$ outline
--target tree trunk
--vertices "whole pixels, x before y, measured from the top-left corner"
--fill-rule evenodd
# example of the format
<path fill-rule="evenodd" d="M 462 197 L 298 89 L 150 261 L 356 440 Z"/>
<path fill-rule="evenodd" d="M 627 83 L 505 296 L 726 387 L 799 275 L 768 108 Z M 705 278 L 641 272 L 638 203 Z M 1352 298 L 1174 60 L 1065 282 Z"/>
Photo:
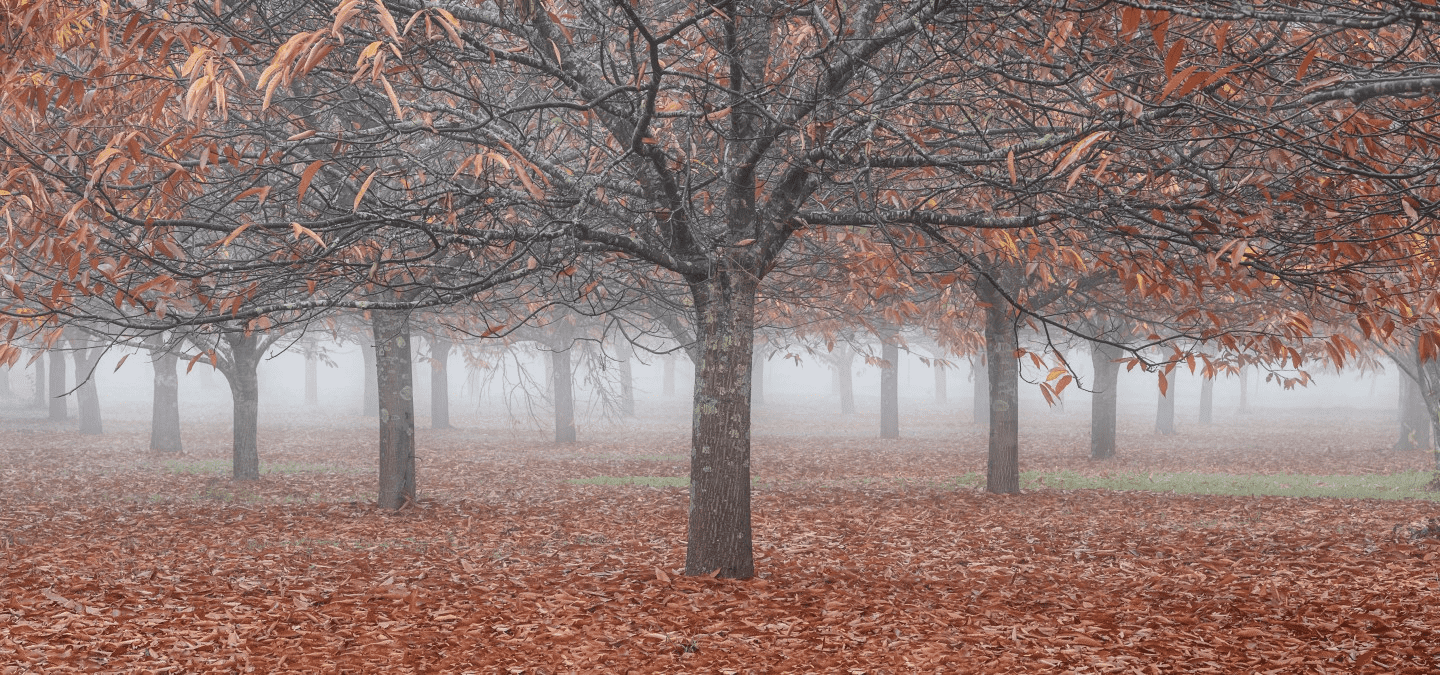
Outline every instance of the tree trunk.
<path fill-rule="evenodd" d="M 981 277 L 976 282 L 976 294 L 981 303 L 985 303 L 985 330 L 989 409 L 989 440 L 986 490 L 992 493 L 1012 494 L 1019 493 L 1018 440 L 1019 405 L 1018 398 L 1019 369 L 1016 354 L 1018 348 L 1017 313 L 988 277 Z"/>
<path fill-rule="evenodd" d="M 899 351 L 895 335 L 882 341 L 882 358 L 885 363 L 881 371 L 881 393 L 880 438 L 885 439 L 895 439 L 899 437 L 898 385 Z"/>
<path fill-rule="evenodd" d="M 934 371 L 934 391 L 936 404 L 944 404 L 948 402 L 948 386 L 946 369 L 937 361 L 932 361 L 932 367 Z"/>
<path fill-rule="evenodd" d="M 1242 367 L 1239 371 L 1240 391 L 1238 413 L 1243 415 L 1249 413 L 1248 392 L 1249 387 L 1248 382 L 1248 370 Z"/>
<path fill-rule="evenodd" d="M 1213 389 L 1214 381 L 1212 376 L 1204 376 L 1202 382 L 1201 398 L 1199 416 L 1199 424 L 1207 426 L 1213 424 Z"/>
<path fill-rule="evenodd" d="M 691 282 L 700 352 L 693 397 L 692 452 L 686 564 L 686 575 L 718 574 L 725 578 L 748 578 L 754 575 L 750 499 L 751 375 L 756 287 L 754 276 L 746 271 L 720 271 L 707 280 Z"/>
<path fill-rule="evenodd" d="M 571 342 L 568 331 L 564 331 L 562 339 L 558 341 L 557 346 L 551 351 L 549 360 L 552 380 L 551 386 L 554 405 L 555 427 L 555 441 L 560 443 L 577 441 L 577 435 L 574 418 L 573 378 Z"/>
<path fill-rule="evenodd" d="M 47 404 L 47 382 L 46 359 L 42 351 L 37 359 L 35 358 L 32 363 L 34 371 L 34 385 L 32 402 L 32 406 L 36 408 L 44 408 Z"/>
<path fill-rule="evenodd" d="M 1402 370 L 1400 374 L 1400 424 L 1399 437 L 1393 448 L 1398 451 L 1409 451 L 1430 448 L 1432 443 L 1429 415 L 1420 385 Z"/>
<path fill-rule="evenodd" d="M 756 407 L 765 405 L 765 369 L 764 342 L 755 345 L 752 351 L 752 394 L 751 398 L 752 406 Z"/>
<path fill-rule="evenodd" d="M 1116 451 L 1116 431 L 1118 400 L 1118 376 L 1121 364 L 1116 361 L 1123 354 L 1119 349 L 1108 344 L 1092 343 L 1092 367 L 1094 374 L 1092 386 L 1091 457 L 1098 460 L 1112 458 Z"/>
<path fill-rule="evenodd" d="M 259 393 L 258 368 L 264 349 L 261 338 L 257 335 L 230 334 L 224 337 L 229 346 L 229 358 L 220 370 L 228 382 L 232 397 L 233 418 L 232 427 L 232 467 L 233 479 L 237 481 L 259 480 L 260 474 L 258 452 L 258 401 Z"/>
<path fill-rule="evenodd" d="M 63 354 L 52 349 L 49 353 L 48 389 L 50 394 L 49 403 L 49 419 L 54 422 L 62 422 L 68 420 L 68 403 L 66 379 L 66 367 Z"/>
<path fill-rule="evenodd" d="M 304 351 L 305 365 L 305 404 L 311 406 L 318 406 L 318 365 L 319 359 L 315 349 L 311 348 Z"/>
<path fill-rule="evenodd" d="M 669 353 L 664 356 L 663 361 L 663 396 L 672 398 L 675 394 L 675 357 L 674 353 Z"/>
<path fill-rule="evenodd" d="M 986 354 L 982 353 L 972 357 L 972 386 L 973 390 L 972 409 L 972 420 L 975 425 L 989 427 L 990 423 L 989 372 L 987 365 Z"/>
<path fill-rule="evenodd" d="M 625 342 L 617 345 L 617 353 L 621 392 L 620 409 L 621 415 L 625 417 L 635 417 L 635 397 L 632 367 L 633 346 L 629 343 Z"/>
<path fill-rule="evenodd" d="M 379 424 L 379 485 L 377 505 L 381 509 L 399 510 L 416 499 L 415 434 L 409 313 L 402 311 L 371 311 L 372 331 L 375 348 L 375 375 Z"/>
<path fill-rule="evenodd" d="M 377 385 L 377 364 L 375 346 L 362 338 L 360 342 L 360 349 L 364 363 L 364 377 L 361 416 L 377 416 L 379 408 Z"/>
<path fill-rule="evenodd" d="M 103 424 L 96 380 L 97 375 L 95 367 L 101 352 L 98 348 L 92 347 L 88 336 L 71 338 L 75 371 L 75 379 L 79 383 L 77 388 L 78 410 L 78 432 L 83 435 L 103 435 Z"/>
<path fill-rule="evenodd" d="M 172 353 L 152 350 L 153 385 L 152 424 L 150 443 L 150 450 L 165 453 L 179 453 L 183 449 L 181 437 L 178 395 L 178 377 L 177 372 L 179 357 Z"/>
<path fill-rule="evenodd" d="M 11 377 L 13 370 L 13 366 L 4 366 L 0 368 L 0 396 L 7 399 L 16 397 L 11 386 Z"/>
<path fill-rule="evenodd" d="M 430 341 L 431 363 L 431 426 L 435 429 L 451 429 L 450 416 L 448 370 L 448 359 L 453 344 L 444 337 L 431 336 Z"/>
<path fill-rule="evenodd" d="M 1176 434 L 1175 417 L 1175 406 L 1178 371 L 1171 371 L 1167 376 L 1167 386 L 1164 392 L 1158 397 L 1155 428 L 1157 433 L 1168 436 Z"/>
<path fill-rule="evenodd" d="M 841 409 L 841 414 L 845 416 L 853 415 L 855 410 L 853 376 L 853 353 L 848 343 L 842 343 L 838 348 L 842 351 L 838 354 L 839 362 L 836 368 Z"/>

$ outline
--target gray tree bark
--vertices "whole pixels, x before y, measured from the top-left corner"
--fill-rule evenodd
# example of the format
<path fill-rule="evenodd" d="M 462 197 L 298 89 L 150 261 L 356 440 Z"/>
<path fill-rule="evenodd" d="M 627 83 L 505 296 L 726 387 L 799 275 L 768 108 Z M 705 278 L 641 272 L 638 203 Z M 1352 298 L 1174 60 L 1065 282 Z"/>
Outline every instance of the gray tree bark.
<path fill-rule="evenodd" d="M 1118 376 L 1121 364 L 1115 361 L 1123 356 L 1121 350 L 1108 344 L 1092 343 L 1092 369 L 1094 373 L 1092 388 L 1091 453 L 1092 459 L 1107 459 L 1113 457 L 1116 451 L 1116 429 L 1118 402 Z"/>
<path fill-rule="evenodd" d="M 39 408 L 44 408 L 47 404 L 48 399 L 47 392 L 47 380 L 46 359 L 42 351 L 39 356 L 32 361 L 32 366 L 34 370 L 34 385 L 32 401 L 32 407 Z"/>
<path fill-rule="evenodd" d="M 48 389 L 49 393 L 49 419 L 54 422 L 68 421 L 68 403 L 65 359 L 63 353 L 52 349 L 49 353 Z"/>
<path fill-rule="evenodd" d="M 569 324 L 563 321 L 557 327 L 558 332 L 552 345 L 550 355 L 551 386 L 554 409 L 555 442 L 573 442 L 577 440 L 577 433 L 575 425 L 572 353 L 571 347 L 573 342 Z"/>
<path fill-rule="evenodd" d="M 899 350 L 896 341 L 899 337 L 892 335 L 882 340 L 882 359 L 886 362 L 882 368 L 880 380 L 881 388 L 880 435 L 882 439 L 899 439 L 898 373 L 899 367 Z"/>
<path fill-rule="evenodd" d="M 97 376 L 95 367 L 101 353 L 100 348 L 92 346 L 92 342 L 88 335 L 76 335 L 70 339 L 75 369 L 75 379 L 79 383 L 76 391 L 78 406 L 78 432 L 83 435 L 103 435 L 103 424 L 96 380 Z"/>
<path fill-rule="evenodd" d="M 228 358 L 220 360 L 220 371 L 225 376 L 231 392 L 233 416 L 232 429 L 232 474 L 235 481 L 248 481 L 259 480 L 260 474 L 258 451 L 258 401 L 259 393 L 258 366 L 267 345 L 258 334 L 229 333 L 223 337 L 229 348 Z"/>
<path fill-rule="evenodd" d="M 841 414 L 845 416 L 853 415 L 855 411 L 855 406 L 853 376 L 853 361 L 854 353 L 849 344 L 842 342 L 837 347 L 837 353 L 838 363 L 835 367 L 840 400 Z"/>
<path fill-rule="evenodd" d="M 1175 408 L 1178 370 L 1167 374 L 1167 386 L 1165 392 L 1158 396 L 1155 428 L 1157 433 L 1168 436 L 1176 434 L 1175 413 Z"/>
<path fill-rule="evenodd" d="M 988 277 L 981 276 L 975 283 L 978 300 L 988 305 L 985 309 L 986 362 L 988 375 L 989 423 L 989 439 L 986 490 L 992 493 L 1009 494 L 1019 493 L 1018 443 L 1019 403 L 1018 398 L 1019 368 L 1015 354 L 1018 350 L 1017 313 Z"/>
<path fill-rule="evenodd" d="M 1213 424 L 1213 401 L 1214 379 L 1210 376 L 1204 376 L 1202 381 L 1201 398 L 1199 416 L 1199 424 L 1207 426 Z"/>
<path fill-rule="evenodd" d="M 383 509 L 398 510 L 414 502 L 416 496 L 415 437 L 410 323 L 408 312 L 373 310 L 371 314 L 372 333 L 375 349 L 375 376 L 379 425 L 379 465 L 377 506 Z"/>
<path fill-rule="evenodd" d="M 177 370 L 179 358 L 172 352 L 160 350 L 164 347 L 157 345 L 151 352 L 153 375 L 152 419 L 150 445 L 152 451 L 173 454 L 181 452 L 183 448 L 180 423 Z"/>
<path fill-rule="evenodd" d="M 451 429 L 448 371 L 448 360 L 453 345 L 446 337 L 431 336 L 430 340 L 431 361 L 431 378 L 430 382 L 431 396 L 431 426 L 435 429 Z"/>

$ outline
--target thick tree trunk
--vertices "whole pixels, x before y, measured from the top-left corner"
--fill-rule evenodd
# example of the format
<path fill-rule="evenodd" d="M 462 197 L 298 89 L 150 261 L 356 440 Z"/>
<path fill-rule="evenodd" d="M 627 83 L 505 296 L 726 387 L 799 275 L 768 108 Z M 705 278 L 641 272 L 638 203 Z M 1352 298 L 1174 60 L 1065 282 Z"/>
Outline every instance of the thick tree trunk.
<path fill-rule="evenodd" d="M 724 578 L 748 578 L 754 575 L 750 502 L 751 379 L 756 283 L 752 274 L 743 271 L 718 273 L 711 278 L 691 283 L 700 353 L 694 390 L 690 500 L 685 574 L 700 575 L 717 572 Z"/>
<path fill-rule="evenodd" d="M 755 345 L 752 351 L 752 390 L 751 401 L 752 407 L 765 406 L 765 369 L 764 342 Z"/>
<path fill-rule="evenodd" d="M 1398 451 L 1427 450 L 1432 447 L 1431 428 L 1428 411 L 1420 385 L 1411 377 L 1403 372 L 1400 373 L 1399 414 L 1400 424 L 1399 437 L 1393 448 Z"/>
<path fill-rule="evenodd" d="M 318 405 L 318 366 L 319 358 L 314 348 L 305 350 L 304 354 L 305 362 L 305 405 L 314 406 Z"/>
<path fill-rule="evenodd" d="M 431 396 L 431 426 L 435 429 L 451 429 L 448 372 L 448 358 L 453 345 L 447 338 L 432 336 L 430 340 L 431 361 L 431 378 L 430 382 Z"/>
<path fill-rule="evenodd" d="M 632 367 L 633 347 L 629 342 L 624 342 L 617 345 L 617 353 L 620 384 L 620 414 L 625 417 L 635 417 L 635 396 Z"/>
<path fill-rule="evenodd" d="M 567 339 L 561 339 L 558 344 L 563 344 L 551 350 L 549 359 L 552 381 L 552 395 L 554 404 L 555 442 L 573 442 L 578 439 L 575 425 L 571 342 Z M 568 332 L 563 335 L 568 338 Z"/>
<path fill-rule="evenodd" d="M 1214 381 L 1213 377 L 1208 376 L 1204 376 L 1202 381 L 1201 398 L 1199 416 L 1199 424 L 1207 426 L 1213 424 L 1213 397 Z"/>
<path fill-rule="evenodd" d="M 60 351 L 50 350 L 49 355 L 48 389 L 49 393 L 49 420 L 56 422 L 62 422 L 68 420 L 68 403 L 66 379 L 66 368 L 64 356 Z"/>
<path fill-rule="evenodd" d="M 70 339 L 75 367 L 75 379 L 79 384 L 77 388 L 78 410 L 78 432 L 83 435 L 103 435 L 103 424 L 96 380 L 97 375 L 95 367 L 101 350 L 91 346 L 89 336 Z"/>
<path fill-rule="evenodd" d="M 152 425 L 150 443 L 150 450 L 165 453 L 179 453 L 183 449 L 181 437 L 177 372 L 179 357 L 172 353 L 152 351 L 153 385 L 152 416 Z"/>
<path fill-rule="evenodd" d="M 842 415 L 849 416 L 854 414 L 855 410 L 853 375 L 853 352 L 848 343 L 842 343 L 839 347 L 841 351 L 838 355 L 839 363 L 836 367 L 841 410 Z"/>
<path fill-rule="evenodd" d="M 895 335 L 882 341 L 882 359 L 886 362 L 881 371 L 881 394 L 880 437 L 884 439 L 895 439 L 899 437 L 898 381 L 899 359 L 899 351 Z"/>
<path fill-rule="evenodd" d="M 989 440 L 986 490 L 992 493 L 1014 494 L 1020 492 L 1018 459 L 1019 455 L 1018 440 L 1019 407 L 1018 402 L 1019 370 L 1016 355 L 1018 348 L 1017 316 L 1014 309 L 988 278 L 982 277 L 975 282 L 978 300 L 988 305 L 985 309 L 986 362 L 988 375 L 989 423 Z"/>
<path fill-rule="evenodd" d="M 664 356 L 663 361 L 663 379 L 662 392 L 665 397 L 673 397 L 675 393 L 675 357 L 674 353 L 669 353 Z"/>
<path fill-rule="evenodd" d="M 1094 373 L 1092 386 L 1091 459 L 1107 459 L 1113 457 L 1116 451 L 1116 429 L 1118 402 L 1118 376 L 1121 364 L 1116 361 L 1122 354 L 1119 349 L 1107 344 L 1092 343 L 1092 369 Z"/>
<path fill-rule="evenodd" d="M 410 324 L 408 311 L 371 311 L 372 331 L 375 348 L 375 370 L 379 425 L 379 485 L 377 505 L 382 509 L 399 510 L 416 499 L 415 435 Z"/>
<path fill-rule="evenodd" d="M 946 369 L 938 361 L 932 361 L 932 367 L 934 371 L 934 392 L 936 404 L 944 404 L 948 402 L 948 386 Z"/>
<path fill-rule="evenodd" d="M 32 365 L 34 372 L 34 384 L 32 402 L 32 406 L 36 408 L 44 408 L 47 404 L 47 380 L 46 359 L 41 351 L 41 355 L 33 360 Z"/>
<path fill-rule="evenodd" d="M 364 363 L 364 379 L 361 412 L 361 416 L 377 416 L 379 408 L 377 385 L 377 364 L 375 346 L 362 338 L 360 342 L 360 349 Z"/>
<path fill-rule="evenodd" d="M 1176 434 L 1175 415 L 1175 407 L 1178 370 L 1167 374 L 1167 388 L 1158 398 L 1155 428 L 1156 432 L 1162 435 L 1172 435 Z"/>
<path fill-rule="evenodd" d="M 975 425 L 990 427 L 989 372 L 987 365 L 986 355 L 982 353 L 972 357 L 972 387 L 973 391 L 972 406 L 972 420 Z"/>
<path fill-rule="evenodd" d="M 239 481 L 259 480 L 260 474 L 258 451 L 258 405 L 259 391 L 258 368 L 264 349 L 261 338 L 257 335 L 230 334 L 225 337 L 229 347 L 230 357 L 221 370 L 228 382 L 232 397 L 233 420 L 232 425 L 232 467 L 233 479 Z"/>

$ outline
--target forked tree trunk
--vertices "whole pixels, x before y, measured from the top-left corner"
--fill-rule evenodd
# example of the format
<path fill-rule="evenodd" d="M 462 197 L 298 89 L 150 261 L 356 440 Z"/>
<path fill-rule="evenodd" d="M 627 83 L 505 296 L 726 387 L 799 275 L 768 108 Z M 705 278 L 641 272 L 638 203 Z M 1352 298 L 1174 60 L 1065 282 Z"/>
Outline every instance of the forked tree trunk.
<path fill-rule="evenodd" d="M 946 368 L 941 365 L 938 360 L 932 361 L 932 367 L 934 371 L 934 391 L 936 404 L 946 404 L 948 400 L 948 388 Z"/>
<path fill-rule="evenodd" d="M 36 357 L 31 364 L 34 370 L 34 385 L 32 401 L 32 406 L 36 408 L 44 408 L 47 404 L 47 380 L 46 359 L 42 351 L 37 359 Z"/>
<path fill-rule="evenodd" d="M 64 356 L 60 351 L 50 350 L 49 355 L 48 388 L 49 392 L 49 419 L 54 422 L 62 422 L 68 420 L 68 401 L 66 379 L 66 368 Z"/>
<path fill-rule="evenodd" d="M 1168 436 L 1176 434 L 1175 415 L 1176 391 L 1177 386 L 1176 377 L 1179 371 L 1172 371 L 1166 375 L 1167 386 L 1164 392 L 1159 395 L 1157 402 L 1157 410 L 1155 428 L 1157 433 Z"/>
<path fill-rule="evenodd" d="M 314 348 L 305 350 L 304 354 L 305 362 L 305 401 L 306 405 L 314 406 L 318 404 L 318 366 L 319 358 Z"/>
<path fill-rule="evenodd" d="M 89 336 L 71 338 L 75 371 L 75 378 L 78 383 L 76 394 L 77 402 L 78 432 L 83 435 L 103 435 L 103 424 L 96 380 L 97 375 L 95 366 L 101 352 L 98 348 L 91 346 Z"/>
<path fill-rule="evenodd" d="M 1116 451 L 1116 431 L 1118 400 L 1118 377 L 1122 352 L 1116 347 L 1101 343 L 1092 343 L 1093 392 L 1092 396 L 1091 447 L 1092 459 L 1107 459 L 1113 457 Z"/>
<path fill-rule="evenodd" d="M 976 292 L 979 300 L 989 306 L 985 308 L 985 322 L 986 360 L 988 376 L 989 422 L 989 439 L 986 488 L 988 492 L 1006 494 L 1019 493 L 1018 442 L 1019 403 L 1018 398 L 1019 369 L 1016 354 L 1018 350 L 1017 313 L 987 276 L 976 280 Z"/>
<path fill-rule="evenodd" d="M 150 450 L 165 453 L 180 453 L 182 449 L 178 395 L 178 377 L 177 372 L 179 357 L 172 353 L 152 350 L 153 386 L 152 415 L 152 425 L 150 443 Z"/>
<path fill-rule="evenodd" d="M 447 338 L 431 336 L 430 341 L 431 361 L 431 377 L 430 381 L 431 397 L 431 426 L 435 429 L 447 429 L 451 427 L 450 420 L 448 369 L 448 359 L 453 345 Z"/>
<path fill-rule="evenodd" d="M 982 353 L 972 357 L 972 388 L 973 392 L 972 407 L 972 420 L 975 425 L 989 427 L 990 423 L 989 376 L 986 355 Z"/>
<path fill-rule="evenodd" d="M 838 380 L 838 387 L 840 400 L 841 414 L 845 416 L 853 415 L 855 411 L 855 406 L 853 376 L 853 358 L 854 354 L 848 343 L 841 343 L 839 347 L 840 351 L 837 355 L 840 361 L 835 367 Z"/>
<path fill-rule="evenodd" d="M 621 391 L 620 408 L 621 415 L 625 417 L 633 417 L 635 413 L 635 397 L 632 367 L 633 346 L 629 343 L 625 342 L 617 345 L 617 357 Z"/>
<path fill-rule="evenodd" d="M 1204 376 L 1202 382 L 1201 396 L 1199 416 L 1199 424 L 1207 426 L 1213 424 L 1213 389 L 1214 381 L 1212 376 Z"/>
<path fill-rule="evenodd" d="M 555 424 L 555 442 L 573 442 L 577 440 L 574 411 L 572 359 L 571 344 L 569 340 L 562 340 L 563 347 L 559 347 L 550 352 L 550 358 Z"/>
<path fill-rule="evenodd" d="M 880 437 L 884 439 L 895 439 L 899 437 L 898 385 L 899 351 L 895 335 L 882 341 L 882 358 L 885 362 L 881 372 L 881 392 Z"/>
<path fill-rule="evenodd" d="M 754 346 L 752 353 L 752 393 L 751 398 L 752 406 L 765 406 L 765 368 L 764 347 L 762 343 Z"/>
<path fill-rule="evenodd" d="M 379 426 L 379 443 L 378 508 L 396 510 L 414 502 L 416 496 L 415 435 L 410 328 L 408 311 L 371 311 L 372 332 L 375 348 L 375 371 Z"/>
<path fill-rule="evenodd" d="M 377 366 L 375 346 L 362 338 L 360 342 L 360 349 L 364 363 L 364 379 L 361 412 L 361 416 L 377 416 L 379 408 L 377 386 Z"/>
<path fill-rule="evenodd" d="M 259 394 L 258 367 L 265 347 L 259 335 L 230 334 L 224 337 L 229 346 L 229 359 L 222 362 L 221 372 L 228 382 L 232 397 L 233 420 L 232 425 L 232 479 L 239 481 L 259 480 L 260 474 L 258 451 L 258 400 Z"/>
<path fill-rule="evenodd" d="M 686 575 L 718 574 L 725 578 L 748 578 L 754 575 L 750 502 L 751 376 L 756 285 L 753 275 L 743 271 L 719 271 L 708 279 L 691 283 L 700 353 L 693 398 L 692 448 L 686 565 Z"/>
<path fill-rule="evenodd" d="M 675 394 L 675 357 L 674 353 L 669 353 L 664 356 L 663 361 L 663 379 L 662 392 L 665 397 L 673 397 Z"/>

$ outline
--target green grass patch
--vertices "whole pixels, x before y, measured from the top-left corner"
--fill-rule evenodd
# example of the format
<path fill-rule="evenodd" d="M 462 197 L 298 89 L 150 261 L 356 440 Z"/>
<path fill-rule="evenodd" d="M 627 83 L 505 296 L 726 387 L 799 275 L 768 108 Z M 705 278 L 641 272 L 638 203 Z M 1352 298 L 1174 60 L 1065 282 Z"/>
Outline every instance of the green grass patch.
<path fill-rule="evenodd" d="M 629 485 L 639 485 L 655 487 L 688 487 L 690 480 L 688 476 L 598 476 L 596 477 L 570 479 L 566 481 L 573 484 L 592 485 L 608 485 L 612 486 Z"/>
<path fill-rule="evenodd" d="M 1078 489 L 1141 490 L 1182 494 L 1198 494 L 1256 496 L 1440 500 L 1440 493 L 1428 492 L 1422 488 L 1434 477 L 1430 471 L 1416 471 L 1393 474 L 1351 475 L 1307 475 L 1293 474 L 1271 475 L 1196 473 L 1114 473 L 1106 475 L 1087 475 L 1069 471 L 1021 472 L 1021 489 L 1051 488 L 1071 490 Z M 953 478 L 955 486 L 980 486 L 985 478 L 977 472 Z"/>
<path fill-rule="evenodd" d="M 348 474 L 367 472 L 358 468 L 319 463 L 291 462 L 279 462 L 275 463 L 261 463 L 261 474 L 289 474 L 312 473 Z M 192 461 L 168 460 L 161 463 L 162 468 L 166 473 L 190 475 L 229 474 L 233 467 L 232 461 L 228 459 L 209 459 Z"/>

